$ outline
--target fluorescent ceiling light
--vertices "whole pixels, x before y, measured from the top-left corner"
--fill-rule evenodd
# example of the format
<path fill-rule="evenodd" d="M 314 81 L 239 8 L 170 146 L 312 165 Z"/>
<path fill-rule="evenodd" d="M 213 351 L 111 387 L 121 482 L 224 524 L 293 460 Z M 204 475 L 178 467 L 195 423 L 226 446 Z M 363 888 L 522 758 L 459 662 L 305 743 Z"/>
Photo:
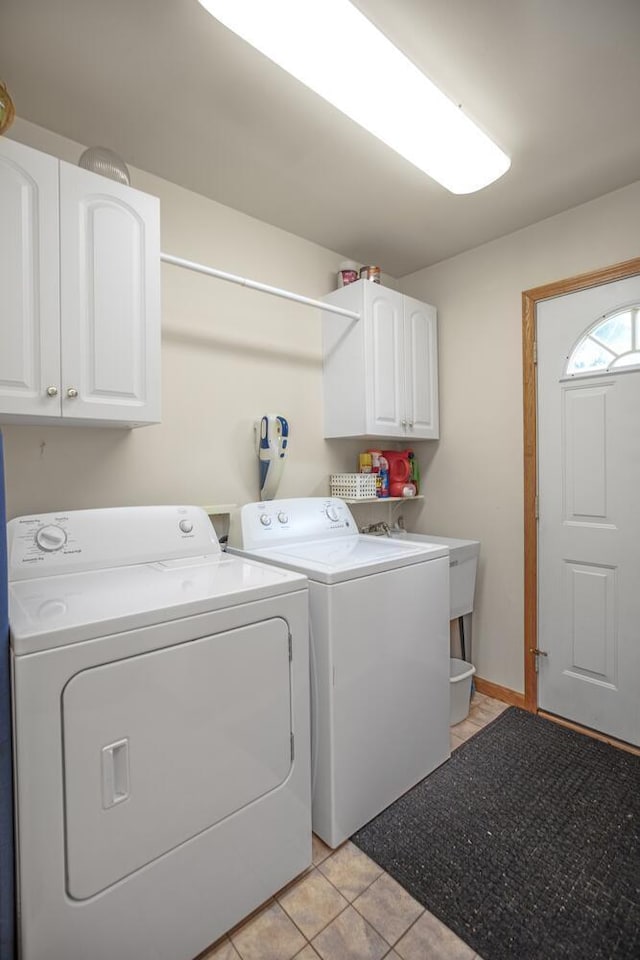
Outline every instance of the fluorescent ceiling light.
<path fill-rule="evenodd" d="M 477 191 L 502 176 L 510 168 L 510 159 L 348 0 L 198 0 L 215 18 L 453 193 L 462 194 Z"/>

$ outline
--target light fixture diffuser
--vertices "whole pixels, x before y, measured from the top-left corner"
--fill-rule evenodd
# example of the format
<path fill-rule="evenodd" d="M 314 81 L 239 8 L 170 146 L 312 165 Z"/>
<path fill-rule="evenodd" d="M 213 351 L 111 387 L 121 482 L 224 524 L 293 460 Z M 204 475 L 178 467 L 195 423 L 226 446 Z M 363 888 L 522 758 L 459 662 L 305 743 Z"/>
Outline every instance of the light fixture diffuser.
<path fill-rule="evenodd" d="M 203 7 L 223 24 L 454 194 L 472 193 L 495 181 L 510 168 L 510 158 L 495 144 L 348 0 L 199 0 Z"/>

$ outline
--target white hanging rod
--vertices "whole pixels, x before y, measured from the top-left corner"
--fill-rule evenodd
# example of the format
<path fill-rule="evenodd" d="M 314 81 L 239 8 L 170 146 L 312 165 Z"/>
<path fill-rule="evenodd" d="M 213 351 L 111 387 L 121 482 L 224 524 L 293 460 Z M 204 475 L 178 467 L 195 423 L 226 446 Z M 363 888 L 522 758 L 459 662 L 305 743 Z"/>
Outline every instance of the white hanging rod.
<path fill-rule="evenodd" d="M 328 304 L 322 301 L 310 298 L 279 288 L 268 285 L 232 274 L 201 264 L 161 252 L 160 259 L 167 263 L 250 288 L 265 293 L 290 300 L 355 320 L 360 320 L 360 314 L 350 310 Z"/>

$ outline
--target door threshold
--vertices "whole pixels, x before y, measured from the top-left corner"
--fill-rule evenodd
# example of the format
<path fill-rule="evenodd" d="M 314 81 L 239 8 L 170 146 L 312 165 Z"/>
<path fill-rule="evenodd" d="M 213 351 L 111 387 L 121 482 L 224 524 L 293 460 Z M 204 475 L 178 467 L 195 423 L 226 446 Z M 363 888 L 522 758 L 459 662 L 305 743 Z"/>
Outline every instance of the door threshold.
<path fill-rule="evenodd" d="M 640 757 L 640 747 L 631 744 L 565 719 L 556 715 L 540 709 L 538 709 L 537 714 L 542 717 L 576 732 L 584 734 L 594 739 L 599 740 L 619 749 Z"/>

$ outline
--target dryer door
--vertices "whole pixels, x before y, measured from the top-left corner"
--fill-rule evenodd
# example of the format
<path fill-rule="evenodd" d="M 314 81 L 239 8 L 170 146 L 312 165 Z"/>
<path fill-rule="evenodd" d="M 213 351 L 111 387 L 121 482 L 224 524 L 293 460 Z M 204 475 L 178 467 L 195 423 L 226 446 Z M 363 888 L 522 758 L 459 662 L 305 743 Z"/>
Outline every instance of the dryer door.
<path fill-rule="evenodd" d="M 86 899 L 214 825 L 247 804 L 275 789 L 287 778 L 291 765 L 291 693 L 288 625 L 282 618 L 275 618 L 169 648 L 81 671 L 68 682 L 62 697 L 66 823 L 67 891 L 72 898 Z"/>

